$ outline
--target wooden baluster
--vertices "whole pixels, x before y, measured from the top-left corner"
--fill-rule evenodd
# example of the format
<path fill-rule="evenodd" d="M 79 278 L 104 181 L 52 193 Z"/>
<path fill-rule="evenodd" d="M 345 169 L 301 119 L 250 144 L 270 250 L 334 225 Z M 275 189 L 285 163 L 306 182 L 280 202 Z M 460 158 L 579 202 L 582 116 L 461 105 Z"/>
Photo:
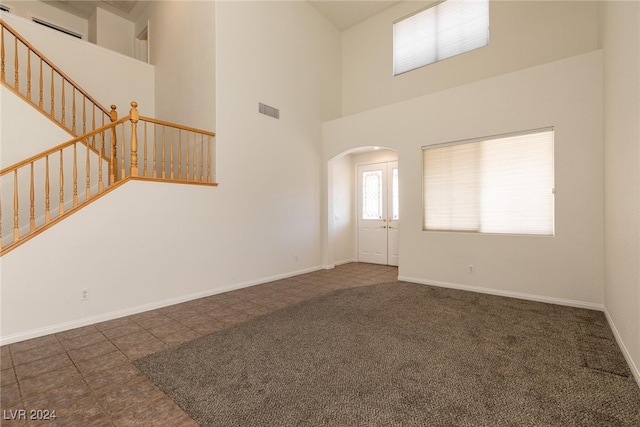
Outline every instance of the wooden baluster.
<path fill-rule="evenodd" d="M 30 164 L 30 223 L 29 221 L 30 227 L 30 232 L 33 232 L 35 228 L 35 196 L 34 173 L 34 164 L 32 161 Z"/>
<path fill-rule="evenodd" d="M 20 237 L 19 234 L 19 208 L 18 185 L 18 173 L 17 168 L 14 172 L 14 216 L 13 239 L 14 243 L 18 241 Z"/>
<path fill-rule="evenodd" d="M 19 69 L 18 48 L 18 39 L 14 38 L 14 74 L 15 79 L 14 84 L 16 91 L 19 91 Z"/>
<path fill-rule="evenodd" d="M 39 65 L 39 100 L 38 104 L 40 109 L 43 110 L 43 91 L 44 93 L 43 84 L 43 62 L 42 58 L 40 58 Z"/>
<path fill-rule="evenodd" d="M 27 47 L 27 94 L 26 96 L 29 101 L 31 101 L 31 49 Z"/>
<path fill-rule="evenodd" d="M 86 134 L 86 96 L 83 95 L 82 102 L 82 133 L 83 135 Z"/>
<path fill-rule="evenodd" d="M 0 28 L 0 77 L 2 81 L 6 81 L 5 76 L 5 47 L 4 34 L 5 30 L 3 25 Z"/>
<path fill-rule="evenodd" d="M 138 104 L 134 101 L 135 102 L 131 102 L 131 107 L 130 114 L 131 118 L 130 120 L 132 124 L 131 145 L 130 143 L 131 157 L 130 174 L 133 178 L 138 176 L 138 157 L 137 152 L 138 148 L 137 135 L 137 123 L 139 119 L 139 114 L 137 108 Z"/>
<path fill-rule="evenodd" d="M 123 179 L 126 177 L 125 160 L 125 127 L 123 123 L 121 130 L 122 128 L 121 135 L 122 144 L 121 155 L 121 179 Z"/>
<path fill-rule="evenodd" d="M 174 179 L 174 172 L 173 151 L 173 128 L 170 128 L 170 154 L 169 165 L 170 175 L 170 179 Z"/>
<path fill-rule="evenodd" d="M 193 172 L 192 177 L 193 181 L 197 181 L 197 136 L 195 132 L 193 140 L 194 144 L 193 149 Z"/>
<path fill-rule="evenodd" d="M 203 182 L 204 178 L 204 134 L 201 134 L 201 147 L 200 166 L 200 182 Z"/>
<path fill-rule="evenodd" d="M 64 213 L 64 179 L 63 156 L 63 151 L 64 150 L 60 149 L 60 154 L 59 177 L 59 216 Z"/>
<path fill-rule="evenodd" d="M 78 202 L 78 189 L 77 183 L 78 185 L 77 177 L 78 173 L 77 166 L 77 144 L 76 142 L 73 146 L 73 207 L 77 206 Z"/>
<path fill-rule="evenodd" d="M 95 150 L 99 149 L 96 147 L 96 136 L 97 134 L 93 133 L 95 134 L 91 135 L 91 148 L 95 149 Z M 89 141 L 87 141 L 87 148 L 89 145 Z M 92 129 L 95 130 L 96 128 Z"/>
<path fill-rule="evenodd" d="M 50 87 L 51 100 L 50 104 L 51 104 L 50 112 L 50 116 L 55 119 L 55 108 L 54 81 L 54 70 L 52 66 L 51 71 L 51 78 L 50 82 L 51 88 Z"/>
<path fill-rule="evenodd" d="M 156 135 L 156 130 L 157 126 L 154 122 L 153 129 L 153 147 L 152 151 L 153 159 L 153 166 L 152 177 L 156 179 L 157 175 L 156 169 L 157 165 L 156 156 L 157 156 L 156 149 L 157 142 Z"/>
<path fill-rule="evenodd" d="M 147 165 L 147 123 L 145 120 L 144 125 L 144 144 L 143 155 L 144 159 L 143 172 L 143 176 L 146 177 L 148 176 Z"/>
<path fill-rule="evenodd" d="M 207 142 L 207 182 L 211 183 L 211 137 L 209 136 L 208 135 Z"/>
<path fill-rule="evenodd" d="M 182 145 L 181 141 L 182 137 L 182 133 L 181 129 L 178 129 L 178 138 L 177 157 L 178 155 L 177 163 L 178 179 L 182 180 L 182 166 L 181 168 L 182 158 L 181 153 Z"/>
<path fill-rule="evenodd" d="M 61 123 L 64 127 L 65 126 L 66 118 L 66 108 L 65 85 L 65 81 L 64 77 L 61 76 L 61 87 L 62 85 L 61 92 Z"/>
<path fill-rule="evenodd" d="M 195 132 L 193 132 L 193 138 L 194 142 L 193 149 L 194 150 L 193 155 L 193 175 L 192 179 L 194 182 L 198 180 L 198 166 L 199 162 L 197 138 L 198 134 Z"/>
<path fill-rule="evenodd" d="M 99 151 L 98 160 L 98 195 L 103 191 L 103 159 L 105 156 L 105 150 L 104 131 L 101 132 Z"/>
<path fill-rule="evenodd" d="M 188 181 L 190 178 L 189 156 L 189 134 L 187 131 L 186 155 L 186 180 Z"/>
<path fill-rule="evenodd" d="M 166 148 L 165 145 L 165 127 L 163 124 L 162 129 L 162 138 L 161 142 L 162 152 L 162 161 L 161 159 L 162 166 L 162 170 L 161 177 L 164 179 L 166 176 L 165 155 Z"/>
<path fill-rule="evenodd" d="M 92 125 L 90 131 L 92 131 L 96 129 L 96 125 L 95 108 L 95 104 L 92 103 Z M 95 147 L 95 133 L 92 137 L 92 141 L 91 145 L 94 149 Z M 86 141 L 87 147 L 89 147 L 89 140 Z"/>
<path fill-rule="evenodd" d="M 50 221 L 50 189 L 49 166 L 49 154 L 45 158 L 45 224 Z"/>
<path fill-rule="evenodd" d="M 75 86 L 72 86 L 72 131 L 75 135 L 76 133 L 76 90 Z"/>
<path fill-rule="evenodd" d="M 115 125 L 112 129 L 111 146 L 111 156 L 109 166 L 109 180 L 110 184 L 116 183 L 117 175 L 117 129 Z M 112 123 L 117 121 L 117 114 L 115 105 L 111 105 L 110 119 Z"/>
<path fill-rule="evenodd" d="M 90 150 L 88 145 L 88 141 L 85 141 L 86 145 L 85 150 L 86 148 L 86 157 L 85 161 L 86 177 L 85 198 L 86 202 L 90 197 L 91 192 L 90 187 L 91 183 L 90 172 Z"/>

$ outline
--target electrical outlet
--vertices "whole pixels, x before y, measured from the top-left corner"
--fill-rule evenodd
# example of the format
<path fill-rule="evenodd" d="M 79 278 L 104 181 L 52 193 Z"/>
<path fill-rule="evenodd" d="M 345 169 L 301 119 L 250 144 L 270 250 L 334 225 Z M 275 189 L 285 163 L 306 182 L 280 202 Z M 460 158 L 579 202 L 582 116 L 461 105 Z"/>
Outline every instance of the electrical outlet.
<path fill-rule="evenodd" d="M 298 262 L 299 261 L 299 257 L 296 253 L 294 256 L 294 262 Z"/>
<path fill-rule="evenodd" d="M 89 299 L 89 289 L 83 289 L 79 292 L 81 292 L 80 299 L 81 301 L 85 301 Z"/>
<path fill-rule="evenodd" d="M 468 267 L 468 273 L 471 274 L 475 274 L 475 266 L 473 264 L 469 264 Z"/>

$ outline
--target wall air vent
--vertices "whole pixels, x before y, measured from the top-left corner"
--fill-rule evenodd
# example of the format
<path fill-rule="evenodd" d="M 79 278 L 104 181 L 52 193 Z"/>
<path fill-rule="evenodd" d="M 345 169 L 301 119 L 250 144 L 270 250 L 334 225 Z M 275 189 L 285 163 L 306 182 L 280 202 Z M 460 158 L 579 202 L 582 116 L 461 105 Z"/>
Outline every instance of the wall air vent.
<path fill-rule="evenodd" d="M 0 11 L 4 12 L 11 13 L 11 9 L 8 6 L 0 4 Z"/>
<path fill-rule="evenodd" d="M 259 103 L 259 113 L 272 117 L 276 119 L 279 119 L 279 109 L 273 107 L 262 103 Z"/>
<path fill-rule="evenodd" d="M 33 16 L 32 21 L 38 24 L 42 25 L 46 27 L 60 32 L 73 37 L 80 39 L 82 39 L 82 35 L 74 32 L 70 30 L 64 28 L 48 22 L 35 17 L 34 18 Z"/>

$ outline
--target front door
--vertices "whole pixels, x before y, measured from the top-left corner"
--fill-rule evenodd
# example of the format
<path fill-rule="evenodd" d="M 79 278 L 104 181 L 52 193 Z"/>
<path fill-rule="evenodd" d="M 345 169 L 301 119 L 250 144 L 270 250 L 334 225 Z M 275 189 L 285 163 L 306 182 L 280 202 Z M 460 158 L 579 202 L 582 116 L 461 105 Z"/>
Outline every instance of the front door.
<path fill-rule="evenodd" d="M 358 241 L 358 261 L 397 266 L 399 261 L 398 244 L 399 223 L 398 194 L 398 166 L 396 161 L 390 162 L 365 165 L 360 165 L 357 170 L 358 178 Z"/>

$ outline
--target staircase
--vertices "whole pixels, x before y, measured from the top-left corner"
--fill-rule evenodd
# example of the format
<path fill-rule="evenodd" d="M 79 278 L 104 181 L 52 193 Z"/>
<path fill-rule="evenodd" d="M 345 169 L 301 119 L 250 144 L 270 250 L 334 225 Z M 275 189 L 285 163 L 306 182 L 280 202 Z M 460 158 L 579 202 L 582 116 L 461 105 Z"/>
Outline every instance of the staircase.
<path fill-rule="evenodd" d="M 0 170 L 0 257 L 102 196 L 131 180 L 148 180 L 177 183 L 215 186 L 215 133 L 140 116 L 136 102 L 131 102 L 131 110 L 127 116 L 119 118 L 114 105 L 107 110 L 7 24 L 0 19 L 1 84 L 67 132 L 71 139 L 35 155 Z M 10 144 L 19 141 L 3 141 Z"/>

